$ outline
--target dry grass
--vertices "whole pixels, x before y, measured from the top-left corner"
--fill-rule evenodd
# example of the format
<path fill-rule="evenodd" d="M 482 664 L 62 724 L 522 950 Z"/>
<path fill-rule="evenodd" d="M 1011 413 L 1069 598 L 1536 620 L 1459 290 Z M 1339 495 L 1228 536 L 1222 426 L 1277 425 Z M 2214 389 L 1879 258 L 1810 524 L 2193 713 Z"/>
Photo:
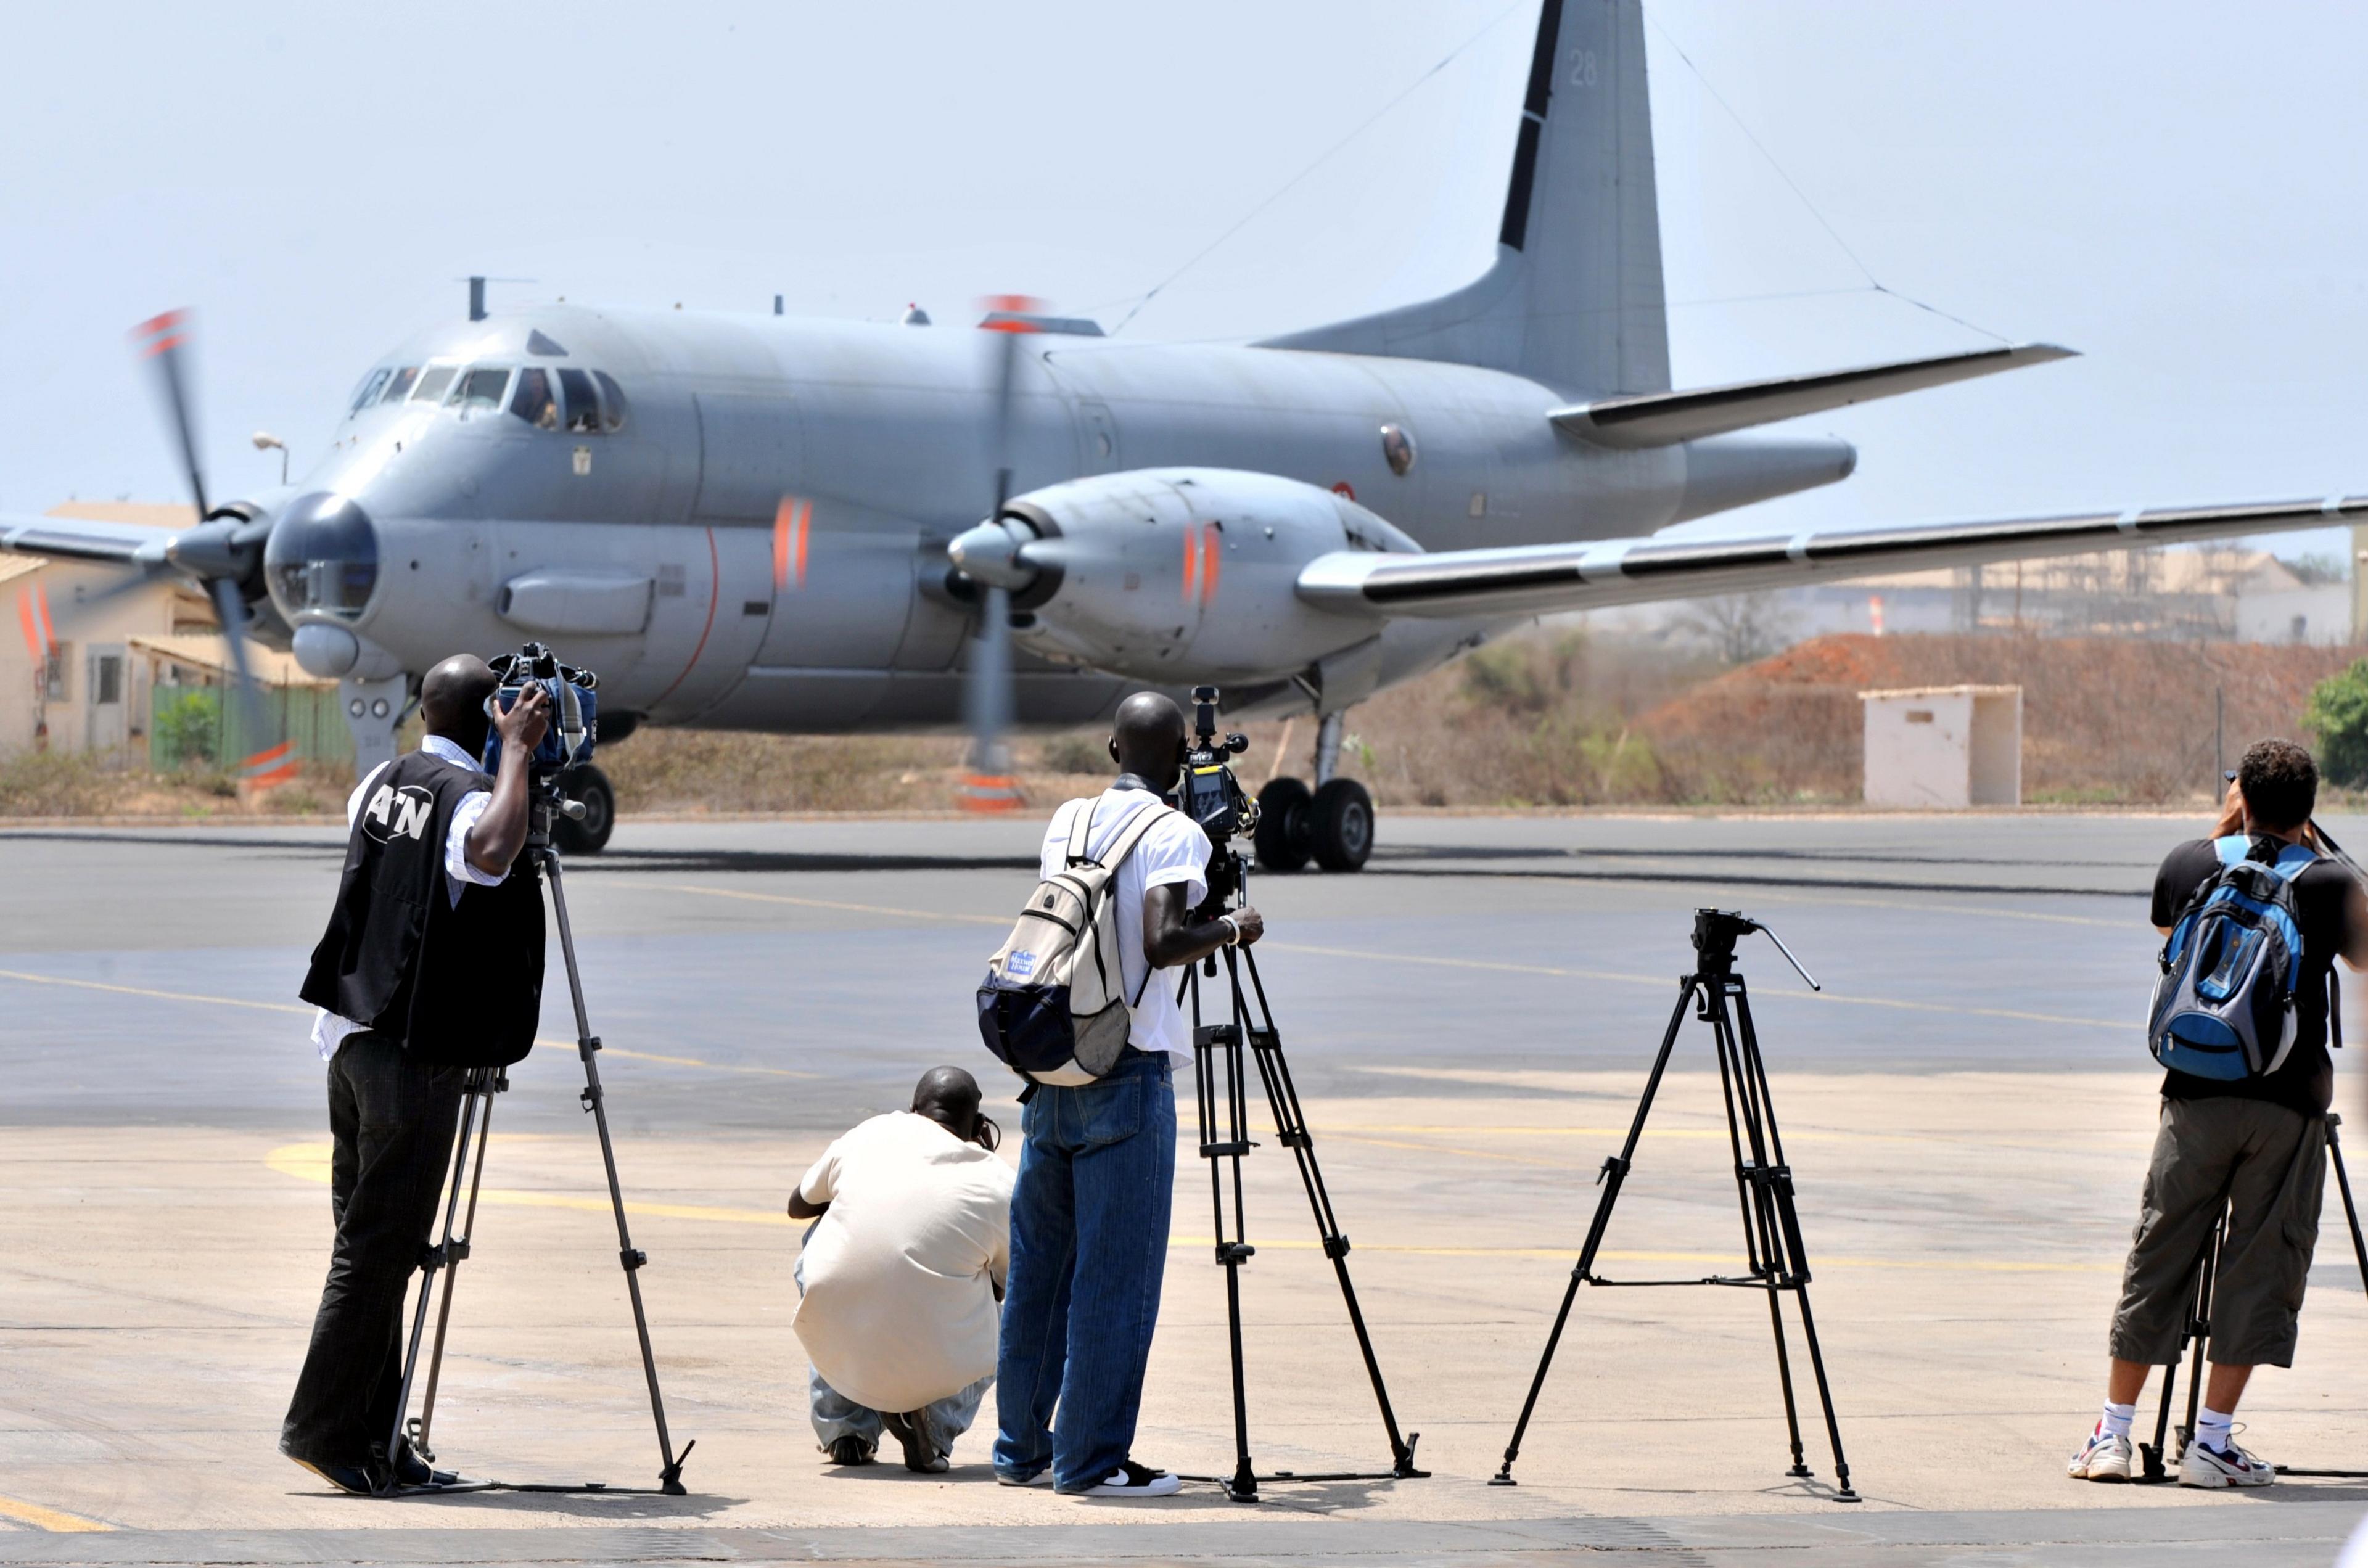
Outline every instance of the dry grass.
<path fill-rule="evenodd" d="M 2032 802 L 2154 804 L 2194 800 L 2214 790 L 2215 695 L 2225 705 L 2225 756 L 2268 733 L 2299 734 L 2311 687 L 2360 655 L 2356 649 L 1993 637 L 1822 637 L 1743 668 L 1724 671 L 1708 653 L 1543 630 L 1515 636 L 1354 710 L 1342 764 L 1385 806 L 1489 807 L 1848 803 L 1859 797 L 1862 688 L 1966 683 L 2021 685 L 2025 691 L 2024 795 Z M 658 730 L 601 750 L 625 813 L 926 812 L 958 809 L 966 743 L 960 735 L 810 737 Z M 34 754 L 0 760 L 0 817 L 132 815 L 190 817 L 336 813 L 351 781 L 341 767 L 313 764 L 302 778 L 247 805 L 222 774 L 150 776 L 76 755 Z M 1016 738 L 1019 790 L 1031 811 L 1100 787 L 1110 772 L 1099 729 Z M 1306 776 L 1315 732 L 1304 721 L 1248 726 L 1253 744 L 1240 769 L 1253 789 L 1277 771 Z"/>

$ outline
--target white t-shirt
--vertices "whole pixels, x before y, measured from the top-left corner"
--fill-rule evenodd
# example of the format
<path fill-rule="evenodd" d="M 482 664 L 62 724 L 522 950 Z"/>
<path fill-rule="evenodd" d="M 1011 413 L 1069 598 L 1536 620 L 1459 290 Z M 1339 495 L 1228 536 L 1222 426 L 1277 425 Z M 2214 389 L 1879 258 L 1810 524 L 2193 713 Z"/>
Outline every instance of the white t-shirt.
<path fill-rule="evenodd" d="M 995 1371 L 999 1310 L 995 1292 L 1007 1275 L 1013 1171 L 997 1155 L 908 1110 L 873 1117 L 844 1133 L 803 1176 L 798 1189 L 809 1203 L 830 1205 L 806 1241 L 803 1256 L 804 1292 L 792 1324 L 814 1367 L 836 1391 L 873 1410 L 902 1414 L 947 1397 Z"/>
<path fill-rule="evenodd" d="M 466 885 L 498 885 L 507 876 L 483 872 L 467 858 L 467 838 L 489 804 L 491 797 L 488 791 L 473 790 L 464 794 L 454 809 L 445 845 L 444 862 L 450 902 L 456 906 Z M 322 1062 L 330 1061 L 346 1038 L 367 1026 L 318 1008 L 311 1039 Z M 419 751 L 458 767 L 475 770 L 479 764 L 456 744 L 434 733 L 424 736 Z M 347 815 L 349 828 L 359 817 L 373 783 L 391 764 L 383 763 L 365 776 L 349 795 Z"/>
<path fill-rule="evenodd" d="M 1144 918 L 1142 913 L 1148 889 L 1184 883 L 1188 906 L 1197 905 L 1207 896 L 1206 868 L 1213 848 L 1203 829 L 1179 812 L 1163 808 L 1156 796 L 1144 790 L 1112 789 L 1099 797 L 1064 802 L 1050 822 L 1041 853 L 1041 875 L 1047 880 L 1066 868 L 1068 843 L 1077 810 L 1089 807 L 1095 812 L 1086 848 L 1095 858 L 1105 852 L 1137 810 L 1160 809 L 1164 819 L 1150 828 L 1121 868 L 1116 878 L 1122 980 L 1129 997 L 1141 996 L 1132 1009 L 1131 1044 L 1144 1052 L 1166 1051 L 1179 1069 L 1190 1069 L 1193 1059 L 1188 1027 L 1175 993 L 1179 971 L 1167 971 L 1145 985 Z"/>

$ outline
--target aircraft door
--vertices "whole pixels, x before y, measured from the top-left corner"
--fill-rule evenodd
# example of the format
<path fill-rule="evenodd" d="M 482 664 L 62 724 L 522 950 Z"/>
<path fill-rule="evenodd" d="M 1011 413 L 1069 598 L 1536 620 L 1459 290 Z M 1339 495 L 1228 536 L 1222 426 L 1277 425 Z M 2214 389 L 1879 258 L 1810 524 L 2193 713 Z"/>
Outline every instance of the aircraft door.
<path fill-rule="evenodd" d="M 772 520 L 780 497 L 797 490 L 803 460 L 802 430 L 796 399 L 786 392 L 701 392 L 696 394 L 700 440 L 700 481 L 692 515 L 701 523 L 759 523 Z"/>

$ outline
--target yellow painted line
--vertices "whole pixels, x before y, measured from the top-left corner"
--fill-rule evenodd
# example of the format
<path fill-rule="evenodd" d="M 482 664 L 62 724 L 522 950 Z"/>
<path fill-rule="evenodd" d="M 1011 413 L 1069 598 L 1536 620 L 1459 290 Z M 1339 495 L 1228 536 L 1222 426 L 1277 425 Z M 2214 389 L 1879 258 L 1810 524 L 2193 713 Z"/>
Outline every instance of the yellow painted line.
<path fill-rule="evenodd" d="M 628 1215 L 701 1221 L 713 1222 L 794 1227 L 807 1222 L 791 1221 L 785 1212 L 628 1200 L 625 1206 Z M 480 1190 L 479 1203 L 504 1206 L 564 1210 L 609 1214 L 612 1209 L 607 1198 L 541 1190 L 487 1188 Z M 285 1176 L 326 1186 L 331 1180 L 331 1145 L 326 1142 L 301 1142 L 276 1147 L 265 1157 L 268 1167 Z"/>
<path fill-rule="evenodd" d="M 1964 1271 L 1992 1273 L 2121 1273 L 2121 1264 L 2074 1264 L 1989 1259 L 1918 1259 L 1813 1256 L 1810 1261 L 1813 1273 L 1827 1268 L 1924 1271 Z M 1576 1262 L 1577 1248 L 1461 1247 L 1356 1243 L 1351 1252 L 1443 1257 L 1493 1257 Z M 1747 1265 L 1734 1254 L 1605 1249 L 1596 1254 L 1600 1262 L 1697 1264 L 1739 1273 Z M 1259 1250 L 1320 1251 L 1322 1243 L 1309 1240 L 1251 1240 Z M 1170 1247 L 1213 1248 L 1212 1237 L 1170 1237 Z"/>
<path fill-rule="evenodd" d="M 0 1517 L 14 1520 L 39 1529 L 58 1533 L 83 1533 L 113 1532 L 117 1527 L 100 1521 L 26 1501 L 0 1496 Z"/>
<path fill-rule="evenodd" d="M 0 969 L 0 979 L 174 1001 L 188 1002 L 308 1016 L 315 1010 L 308 1006 L 130 986 Z"/>
<path fill-rule="evenodd" d="M 2119 1272 L 2120 1264 L 2059 1264 L 1987 1259 L 1906 1259 L 1820 1257 L 1812 1259 L 1813 1267 L 2014 1273 L 2052 1272 Z M 628 1214 L 790 1228 L 803 1226 L 782 1212 L 704 1206 L 645 1203 L 628 1200 Z M 1575 1249 L 1433 1246 L 1411 1244 L 1360 1244 L 1355 1251 L 1418 1256 L 1573 1260 Z M 298 1179 L 324 1184 L 329 1180 L 329 1144 L 323 1142 L 281 1145 L 266 1155 L 268 1168 Z M 606 1213 L 611 1209 L 606 1199 L 541 1191 L 484 1189 L 480 1202 Z M 1604 1250 L 1597 1255 L 1604 1261 L 1702 1264 L 1724 1269 L 1741 1269 L 1742 1262 L 1730 1255 L 1711 1253 Z M 1321 1243 L 1308 1240 L 1258 1240 L 1255 1246 L 1280 1251 L 1317 1251 Z M 1213 1238 L 1172 1235 L 1170 1249 L 1213 1247 Z"/>
<path fill-rule="evenodd" d="M 1338 948 L 1264 940 L 1259 945 L 1269 950 L 1378 961 L 1395 965 L 1416 965 L 1642 984 L 1666 989 L 1674 986 L 1676 977 Z M 666 892 L 942 923 L 971 924 L 1002 927 L 1009 923 L 1002 917 L 962 915 L 684 884 L 655 884 Z M 2131 1027 L 2123 1020 L 2104 1020 L 2017 1010 L 1901 999 L 1841 995 L 1829 991 L 1810 994 L 1807 1000 L 1908 1011 L 2119 1030 Z"/>

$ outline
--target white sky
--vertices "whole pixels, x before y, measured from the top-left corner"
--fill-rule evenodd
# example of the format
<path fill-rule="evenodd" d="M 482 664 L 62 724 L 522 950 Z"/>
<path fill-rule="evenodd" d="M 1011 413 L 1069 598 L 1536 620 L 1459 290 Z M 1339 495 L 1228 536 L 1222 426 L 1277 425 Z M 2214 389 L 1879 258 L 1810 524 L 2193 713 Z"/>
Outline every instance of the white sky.
<path fill-rule="evenodd" d="M 1534 19 L 1534 0 L 1210 0 L 1186 7 L 1045 0 L 975 5 L 382 6 L 82 4 L 11 11 L 0 142 L 0 509 L 35 510 L 69 496 L 175 498 L 179 482 L 122 333 L 161 307 L 200 312 L 199 390 L 212 489 L 227 495 L 277 473 L 245 435 L 268 427 L 309 460 L 359 371 L 406 330 L 462 310 L 467 272 L 534 279 L 495 286 L 495 303 L 546 297 L 712 308 L 884 318 L 916 299 L 949 321 L 985 292 L 1020 289 L 1105 323 L 1476 33 L 1468 49 L 1172 285 L 1126 331 L 1144 337 L 1238 337 L 1352 314 L 1457 286 L 1489 259 Z M 1735 515 L 1723 527 L 1990 516 L 2079 506 L 2368 492 L 2355 384 L 2368 362 L 2368 103 L 2357 87 L 2368 9 L 2333 5 L 1759 3 L 1755 0 L 1647 0 L 1673 353 L 1680 386 L 1942 351 L 1987 340 L 1879 293 L 1703 86 L 1711 84 L 1882 283 L 2009 337 L 2061 341 L 2088 358 L 1810 421 L 1860 444 L 1860 472 L 1844 485 Z"/>

